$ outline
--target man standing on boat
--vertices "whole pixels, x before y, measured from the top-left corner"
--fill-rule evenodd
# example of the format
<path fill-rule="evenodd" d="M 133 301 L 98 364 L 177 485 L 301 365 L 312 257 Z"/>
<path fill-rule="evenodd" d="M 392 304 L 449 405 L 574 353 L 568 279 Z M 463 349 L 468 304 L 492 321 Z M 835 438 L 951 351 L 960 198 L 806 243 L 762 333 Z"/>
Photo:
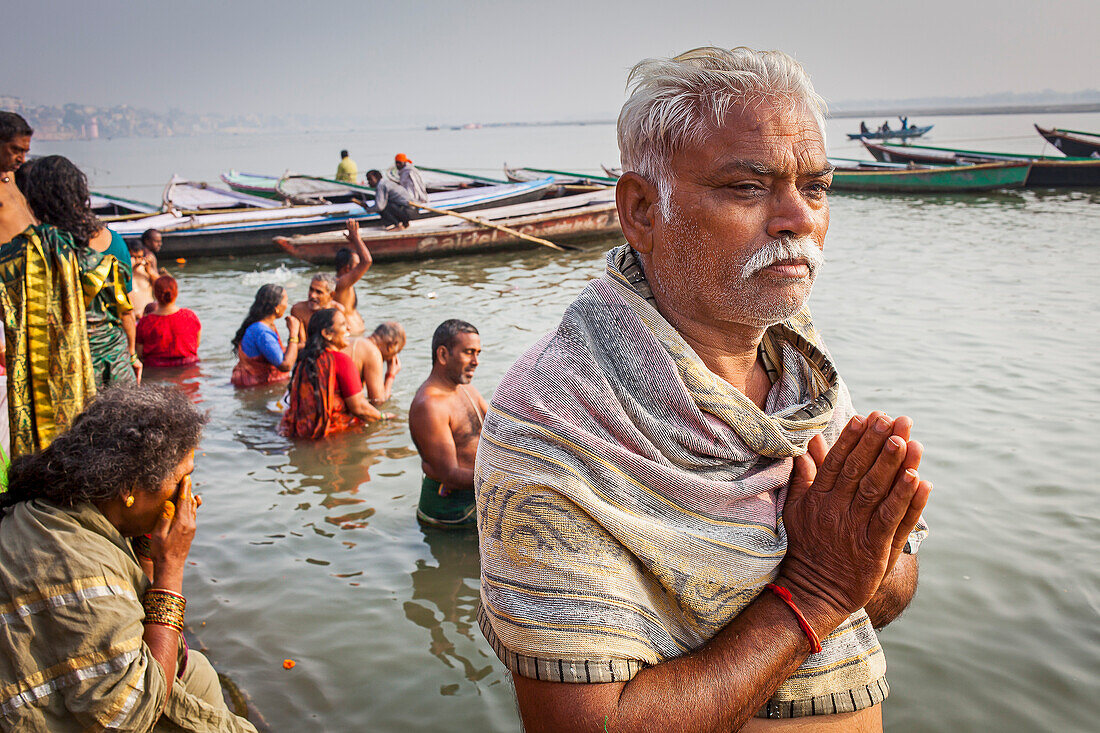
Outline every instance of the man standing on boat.
<path fill-rule="evenodd" d="M 876 412 L 859 416 L 805 305 L 822 260 L 832 170 L 825 153 L 824 105 L 801 66 L 784 52 L 701 48 L 672 59 L 643 60 L 630 72 L 631 93 L 618 119 L 618 137 L 624 172 L 615 189 L 619 218 L 627 243 L 608 252 L 606 271 L 568 307 L 560 324 L 514 364 L 499 386 L 487 415 L 475 473 L 481 560 L 480 628 L 512 674 L 524 730 L 692 731 L 749 730 L 880 731 L 886 659 L 874 632 L 900 614 L 916 591 L 916 549 L 927 532 L 919 517 L 932 487 L 917 474 L 922 447 L 909 439 L 913 421 Z"/>
<path fill-rule="evenodd" d="M 372 170 L 367 173 L 368 185 L 375 189 L 375 200 L 373 205 L 363 205 L 367 210 L 379 212 L 385 229 L 390 230 L 408 228 L 410 219 L 415 212 L 409 203 L 410 197 L 406 189 L 399 184 L 386 178 L 377 170 Z"/>
<path fill-rule="evenodd" d="M 341 159 L 335 175 L 335 180 L 346 183 L 358 184 L 358 170 L 357 165 L 353 159 L 351 159 L 347 150 L 340 150 Z"/>
<path fill-rule="evenodd" d="M 481 347 L 479 332 L 473 325 L 459 319 L 451 319 L 439 325 L 432 337 L 432 372 L 416 393 L 409 412 L 409 428 L 422 460 L 423 477 L 417 517 L 422 524 L 443 529 L 476 527 L 476 507 L 474 499 L 474 467 L 484 418 L 488 405 L 471 383 L 478 364 Z"/>
<path fill-rule="evenodd" d="M 395 156 L 395 165 L 399 173 L 399 183 L 408 193 L 412 201 L 427 202 L 427 192 L 420 173 L 409 158 L 404 153 L 400 153 Z"/>

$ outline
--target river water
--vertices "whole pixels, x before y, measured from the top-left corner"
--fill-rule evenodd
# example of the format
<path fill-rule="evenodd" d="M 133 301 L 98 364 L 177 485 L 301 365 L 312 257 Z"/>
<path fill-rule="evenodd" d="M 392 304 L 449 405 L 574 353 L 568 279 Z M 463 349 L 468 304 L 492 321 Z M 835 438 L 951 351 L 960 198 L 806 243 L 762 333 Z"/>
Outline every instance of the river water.
<path fill-rule="evenodd" d="M 965 196 L 833 196 L 826 265 L 810 304 L 859 409 L 911 415 L 926 451 L 921 473 L 936 484 L 926 516 L 933 531 L 921 551 L 921 587 L 909 611 L 882 634 L 893 692 L 883 709 L 889 731 L 1005 731 L 1094 730 L 1100 666 L 1100 498 L 1094 421 L 1100 413 L 1100 367 L 1091 343 L 1100 310 L 1100 192 L 1028 191 Z M 361 313 L 369 324 L 392 318 L 405 323 L 410 338 L 390 410 L 397 420 L 313 444 L 291 442 L 275 434 L 277 415 L 267 409 L 279 390 L 235 391 L 227 381 L 234 362 L 228 343 L 260 284 L 284 283 L 295 300 L 303 298 L 313 266 L 276 256 L 192 261 L 177 267 L 181 302 L 204 321 L 201 365 L 148 377 L 180 383 L 211 415 L 198 458 L 194 483 L 205 499 L 186 580 L 190 623 L 215 664 L 244 690 L 275 731 L 515 731 L 520 728 L 508 678 L 476 627 L 478 565 L 476 538 L 423 531 L 414 516 L 421 472 L 405 419 L 411 397 L 430 369 L 430 333 L 445 318 L 461 317 L 481 328 L 484 352 L 474 384 L 488 397 L 512 361 L 556 322 L 568 302 L 600 270 L 613 238 L 564 255 L 538 249 L 374 267 L 358 286 Z M 401 151 L 425 165 L 494 171 L 498 162 L 586 170 L 617 161 L 612 125 L 432 132 L 412 130 L 34 144 L 35 154 L 66 153 L 90 173 L 94 188 L 151 200 L 173 172 L 208 181 L 230 166 L 252 172 L 334 170 L 338 149 L 348 146 L 364 171 Z M 1100 115 L 1066 115 L 1050 120 L 1019 116 L 937 118 L 934 144 L 1038 153 L 1044 143 L 1029 127 L 1033 121 L 1077 129 L 1100 129 Z M 831 153 L 859 155 L 841 134 L 859 121 L 830 122 Z"/>

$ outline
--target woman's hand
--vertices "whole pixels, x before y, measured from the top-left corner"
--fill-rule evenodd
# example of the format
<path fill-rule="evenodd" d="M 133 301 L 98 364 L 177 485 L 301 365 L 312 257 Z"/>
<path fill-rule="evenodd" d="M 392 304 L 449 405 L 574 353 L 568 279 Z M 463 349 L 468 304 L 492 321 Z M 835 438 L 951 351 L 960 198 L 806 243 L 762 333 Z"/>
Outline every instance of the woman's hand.
<path fill-rule="evenodd" d="M 135 376 L 137 384 L 140 385 L 143 372 L 143 363 L 139 357 L 134 353 L 131 357 L 131 363 Z"/>
<path fill-rule="evenodd" d="M 285 319 L 289 334 L 289 338 L 294 339 L 296 338 L 300 341 L 302 341 L 302 335 L 303 328 L 300 320 L 296 317 L 292 315 L 287 315 Z"/>
<path fill-rule="evenodd" d="M 190 474 L 181 479 L 174 501 L 166 501 L 160 518 L 150 537 L 150 552 L 154 568 L 154 586 L 179 592 L 182 582 L 183 568 L 195 534 L 196 524 L 196 511 L 202 500 L 193 494 Z"/>

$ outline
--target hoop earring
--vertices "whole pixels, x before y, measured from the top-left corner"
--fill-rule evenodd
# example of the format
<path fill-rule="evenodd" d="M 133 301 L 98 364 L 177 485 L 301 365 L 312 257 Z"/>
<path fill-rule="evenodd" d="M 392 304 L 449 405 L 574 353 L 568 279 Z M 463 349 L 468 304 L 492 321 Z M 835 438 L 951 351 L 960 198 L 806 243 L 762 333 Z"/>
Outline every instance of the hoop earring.
<path fill-rule="evenodd" d="M 132 507 L 135 502 L 133 495 L 128 495 L 124 502 L 125 506 L 128 508 Z"/>

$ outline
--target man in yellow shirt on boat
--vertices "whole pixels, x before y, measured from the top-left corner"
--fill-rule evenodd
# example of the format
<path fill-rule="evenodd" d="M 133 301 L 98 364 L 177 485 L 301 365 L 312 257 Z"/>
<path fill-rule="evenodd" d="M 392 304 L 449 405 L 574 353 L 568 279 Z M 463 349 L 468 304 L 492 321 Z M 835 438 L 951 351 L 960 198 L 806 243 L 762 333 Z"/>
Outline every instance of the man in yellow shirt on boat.
<path fill-rule="evenodd" d="M 341 160 L 337 168 L 335 176 L 335 180 L 346 183 L 356 184 L 358 181 L 358 167 L 354 160 L 350 158 L 348 150 L 340 150 Z"/>

